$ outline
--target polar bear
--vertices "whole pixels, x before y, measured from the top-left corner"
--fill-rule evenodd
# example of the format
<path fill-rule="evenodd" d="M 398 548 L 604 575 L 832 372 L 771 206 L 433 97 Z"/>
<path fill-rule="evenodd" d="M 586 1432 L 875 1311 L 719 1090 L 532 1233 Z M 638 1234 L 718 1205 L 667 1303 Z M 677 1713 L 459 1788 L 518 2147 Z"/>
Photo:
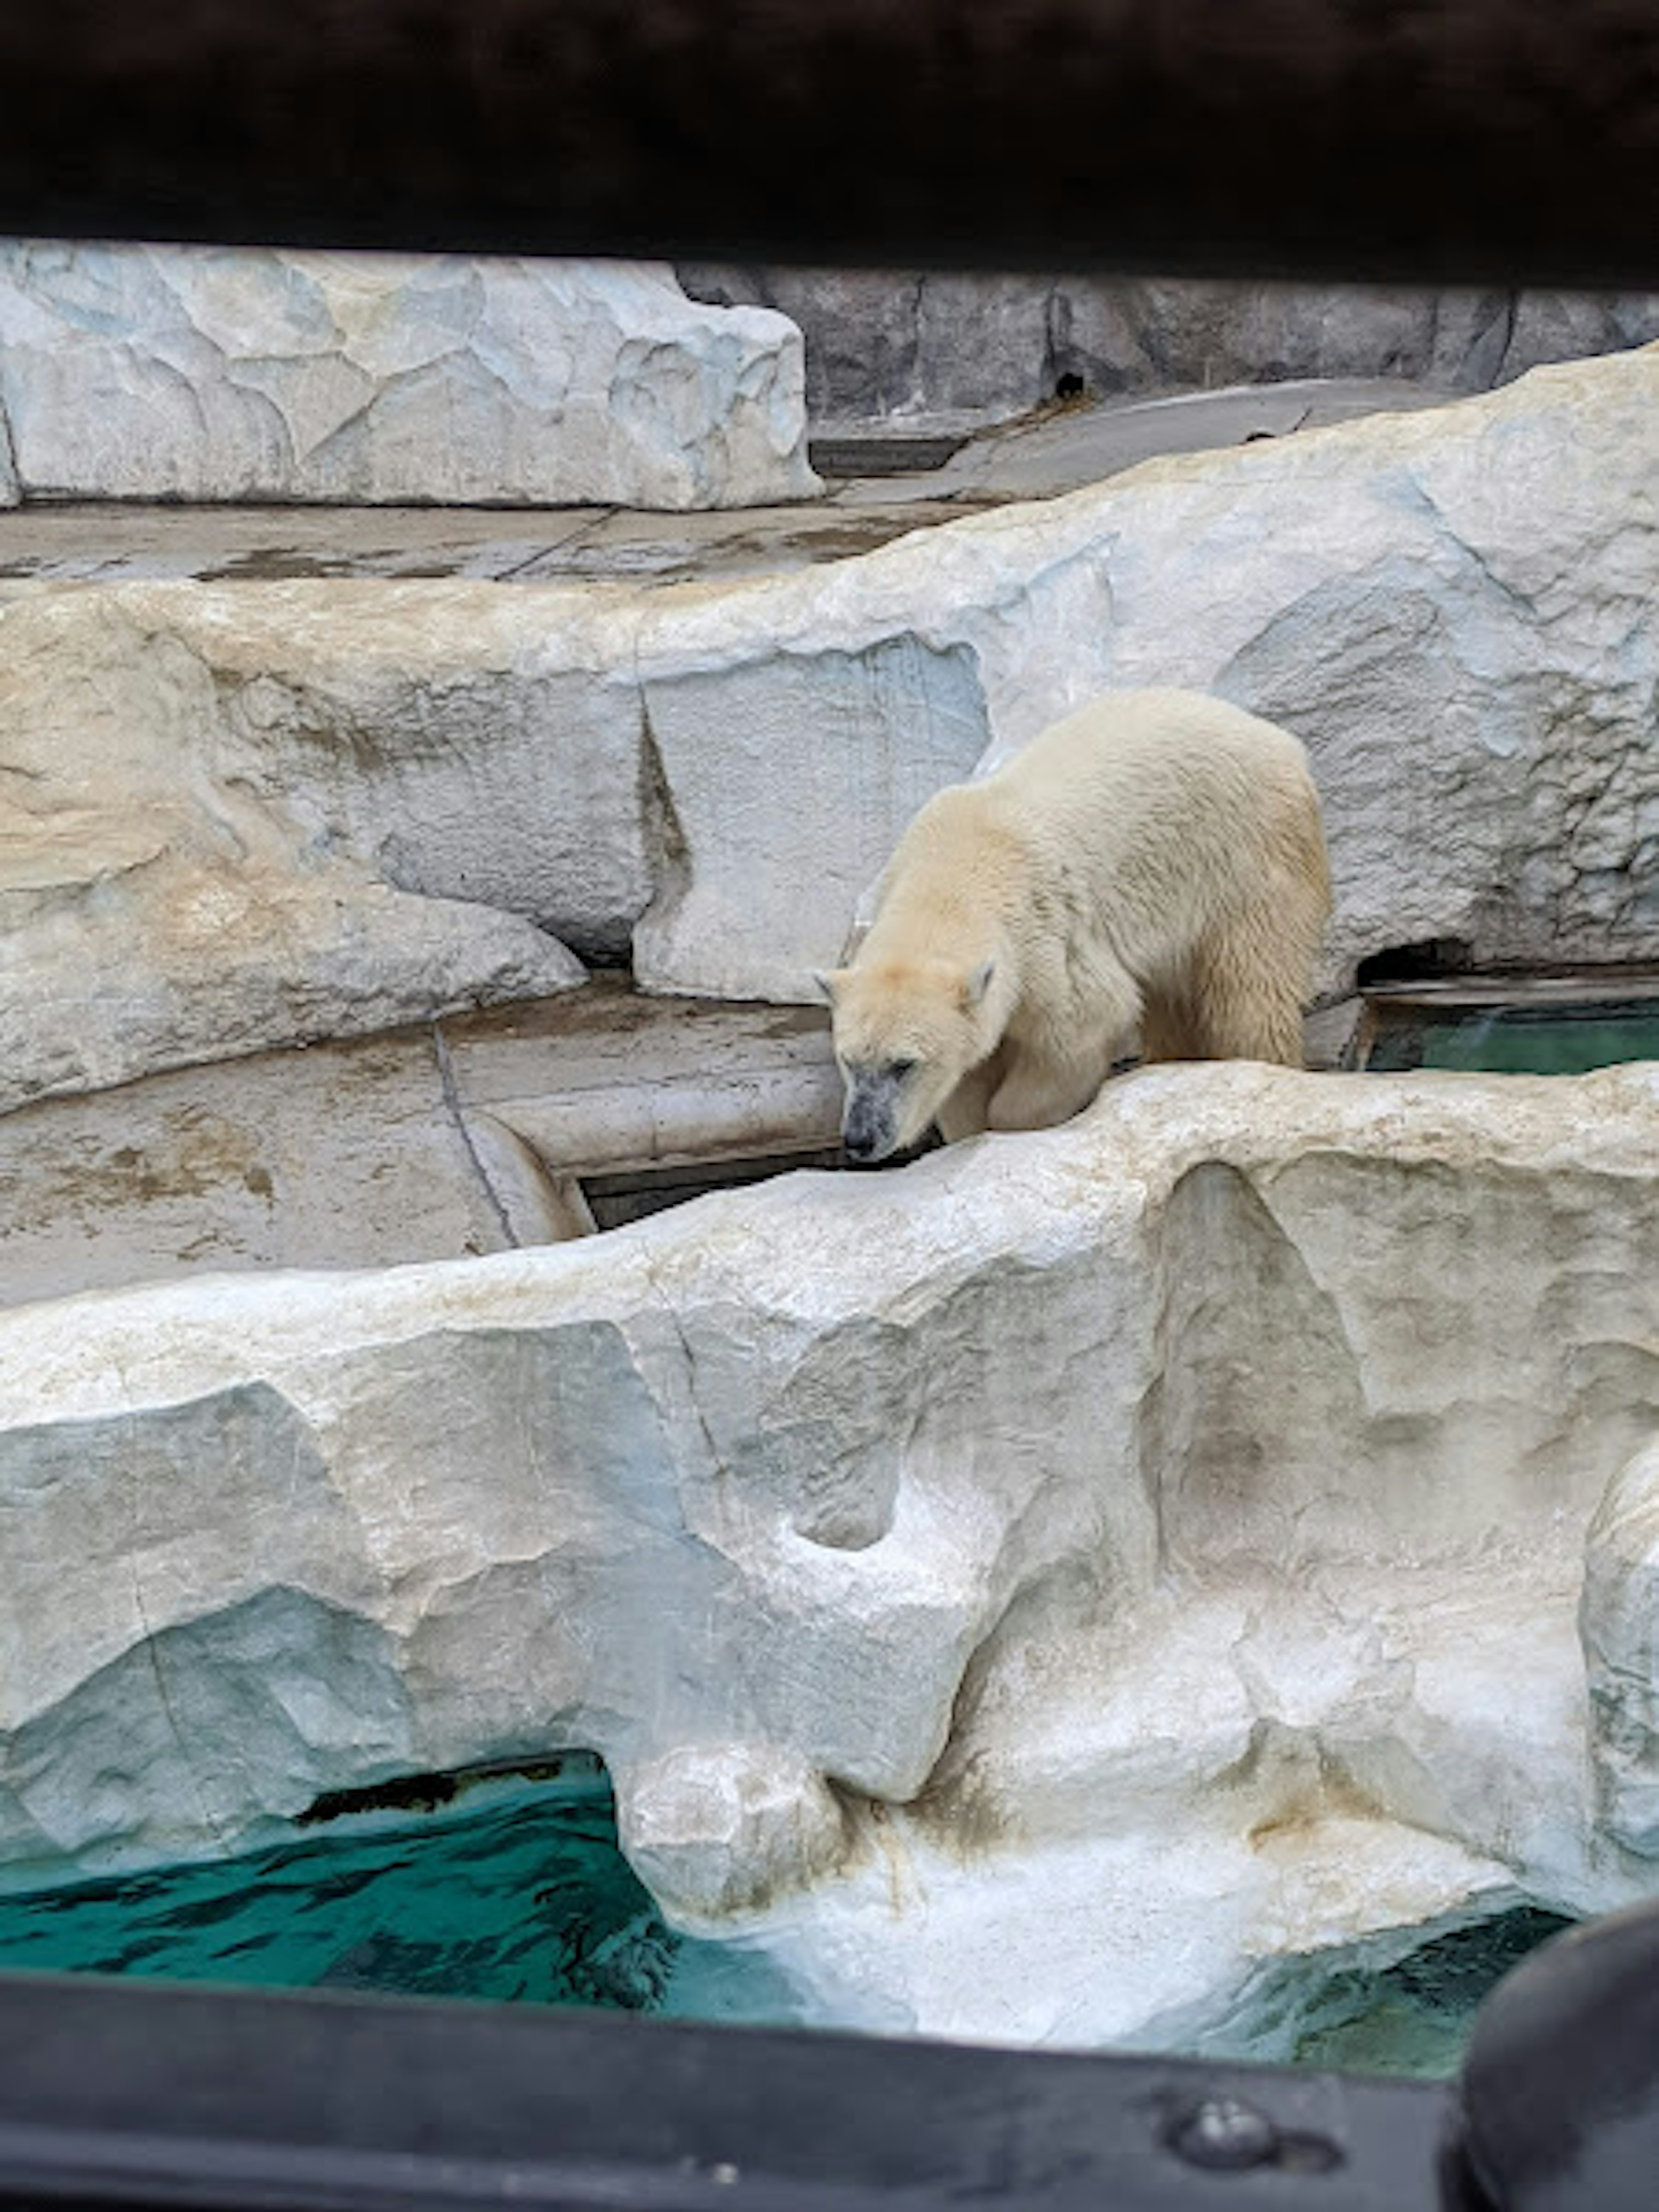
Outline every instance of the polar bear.
<path fill-rule="evenodd" d="M 851 964 L 817 978 L 832 1003 L 834 1044 L 847 1088 L 842 1141 L 851 1158 L 872 1162 L 917 1141 L 934 1122 L 945 1139 L 1058 1124 L 1091 1103 L 1137 1027 L 1144 1059 L 1243 1057 L 1301 1066 L 1301 1014 L 1331 899 L 1318 801 L 1302 745 L 1288 732 L 1232 705 L 1193 691 L 1146 690 L 1107 695 L 1059 721 L 984 781 L 940 790 L 910 823 L 880 881 L 871 928 Z"/>

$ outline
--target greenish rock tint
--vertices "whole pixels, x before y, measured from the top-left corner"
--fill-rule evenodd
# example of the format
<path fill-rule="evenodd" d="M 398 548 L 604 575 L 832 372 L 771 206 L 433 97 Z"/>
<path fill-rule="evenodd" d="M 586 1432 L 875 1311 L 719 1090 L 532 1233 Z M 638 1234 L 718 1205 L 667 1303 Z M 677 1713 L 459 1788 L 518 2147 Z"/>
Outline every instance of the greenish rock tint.
<path fill-rule="evenodd" d="M 1366 1063 L 1371 1072 L 1393 1073 L 1420 1068 L 1474 1072 L 1576 1075 L 1622 1062 L 1659 1058 L 1659 1000 L 1567 1006 L 1513 1006 L 1437 1012 L 1415 1008 L 1387 1022 Z"/>
<path fill-rule="evenodd" d="M 260 1851 L 0 1898 L 0 1970 L 92 1972 L 267 1986 L 323 1987 L 779 2022 L 794 2016 L 790 1991 L 768 1963 L 732 1946 L 693 1942 L 670 1931 L 618 1850 L 610 1787 L 597 1767 L 573 1781 L 473 1793 L 453 1810 L 376 1814 L 370 1824 L 331 1825 Z"/>

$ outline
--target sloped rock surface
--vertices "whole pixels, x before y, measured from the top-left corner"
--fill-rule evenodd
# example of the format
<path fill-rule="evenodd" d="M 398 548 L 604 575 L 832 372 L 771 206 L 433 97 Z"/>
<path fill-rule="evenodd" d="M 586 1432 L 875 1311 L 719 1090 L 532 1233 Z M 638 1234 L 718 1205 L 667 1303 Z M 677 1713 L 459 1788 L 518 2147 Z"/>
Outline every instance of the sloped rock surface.
<path fill-rule="evenodd" d="M 219 676 L 177 629 L 104 594 L 25 597 L 0 616 L 0 1108 L 47 1091 L 103 1087 L 148 1071 L 318 1036 L 362 1034 L 453 1007 L 562 989 L 582 981 L 586 970 L 565 945 L 525 918 L 465 896 L 411 896 L 342 848 L 326 825 L 268 796 L 237 759 Z"/>

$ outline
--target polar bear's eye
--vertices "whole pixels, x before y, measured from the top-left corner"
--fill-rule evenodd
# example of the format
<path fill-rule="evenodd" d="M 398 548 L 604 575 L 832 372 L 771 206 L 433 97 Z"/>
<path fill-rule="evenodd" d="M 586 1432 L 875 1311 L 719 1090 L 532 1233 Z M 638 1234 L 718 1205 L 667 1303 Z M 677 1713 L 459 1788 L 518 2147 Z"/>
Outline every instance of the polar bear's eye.
<path fill-rule="evenodd" d="M 896 1059 L 887 1063 L 886 1073 L 895 1081 L 902 1081 L 913 1073 L 917 1064 L 914 1059 Z"/>

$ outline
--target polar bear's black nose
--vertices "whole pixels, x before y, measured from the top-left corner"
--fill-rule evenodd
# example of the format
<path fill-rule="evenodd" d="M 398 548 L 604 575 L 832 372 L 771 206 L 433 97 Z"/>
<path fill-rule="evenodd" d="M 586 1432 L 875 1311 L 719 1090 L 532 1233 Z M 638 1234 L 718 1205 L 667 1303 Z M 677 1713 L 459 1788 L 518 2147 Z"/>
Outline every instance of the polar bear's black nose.
<path fill-rule="evenodd" d="M 849 1083 L 842 1119 L 842 1145 L 848 1158 L 861 1164 L 882 1159 L 895 1148 L 896 1133 L 892 1082 L 880 1073 L 872 1074 L 861 1071 L 856 1079 Z"/>
<path fill-rule="evenodd" d="M 864 1097 L 854 1097 L 846 1114 L 842 1131 L 842 1146 L 848 1156 L 855 1161 L 866 1162 L 880 1158 L 891 1143 L 884 1115 Z"/>

